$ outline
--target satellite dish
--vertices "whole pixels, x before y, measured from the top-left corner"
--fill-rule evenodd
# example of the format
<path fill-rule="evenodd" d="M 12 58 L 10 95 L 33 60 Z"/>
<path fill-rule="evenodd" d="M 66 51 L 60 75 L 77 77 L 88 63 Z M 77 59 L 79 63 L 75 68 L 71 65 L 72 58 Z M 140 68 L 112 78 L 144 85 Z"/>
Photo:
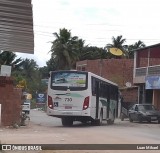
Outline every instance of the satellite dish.
<path fill-rule="evenodd" d="M 109 52 L 114 55 L 117 56 L 121 56 L 123 54 L 122 50 L 121 50 L 117 48 L 109 48 Z"/>
<path fill-rule="evenodd" d="M 127 87 L 131 87 L 132 86 L 130 82 L 126 82 L 126 84 L 125 84 Z"/>

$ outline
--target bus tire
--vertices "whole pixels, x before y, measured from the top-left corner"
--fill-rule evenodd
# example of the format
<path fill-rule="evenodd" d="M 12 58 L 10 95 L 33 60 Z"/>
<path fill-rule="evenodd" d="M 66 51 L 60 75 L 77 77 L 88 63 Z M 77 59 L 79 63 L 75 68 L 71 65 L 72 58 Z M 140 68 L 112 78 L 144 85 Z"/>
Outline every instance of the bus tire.
<path fill-rule="evenodd" d="M 83 120 L 82 122 L 81 120 L 81 123 L 86 124 L 89 122 L 87 120 Z"/>
<path fill-rule="evenodd" d="M 114 118 L 111 122 L 111 124 L 114 124 Z"/>
<path fill-rule="evenodd" d="M 113 120 L 109 119 L 107 121 L 108 126 L 109 125 L 114 124 L 114 118 Z"/>
<path fill-rule="evenodd" d="M 73 124 L 73 120 L 70 118 L 65 117 L 61 119 L 63 127 L 64 126 L 72 126 Z"/>
<path fill-rule="evenodd" d="M 121 113 L 121 118 L 120 116 L 122 122 L 123 120 L 124 122 L 124 115 L 125 114 Z"/>
<path fill-rule="evenodd" d="M 133 122 L 133 120 L 129 114 L 129 121 L 132 122 Z"/>

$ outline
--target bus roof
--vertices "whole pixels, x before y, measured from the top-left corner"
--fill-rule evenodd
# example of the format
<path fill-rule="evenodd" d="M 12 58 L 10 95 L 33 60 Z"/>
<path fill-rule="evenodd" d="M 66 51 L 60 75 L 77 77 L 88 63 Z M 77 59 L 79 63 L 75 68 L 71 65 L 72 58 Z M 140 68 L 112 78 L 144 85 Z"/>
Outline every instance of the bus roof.
<path fill-rule="evenodd" d="M 81 72 L 90 74 L 95 77 L 99 79 L 109 83 L 115 86 L 117 86 L 119 85 L 111 81 L 100 76 L 88 71 L 84 71 L 74 70 L 58 70 L 56 71 L 50 71 L 53 72 L 69 72 L 67 71 L 74 72 Z"/>

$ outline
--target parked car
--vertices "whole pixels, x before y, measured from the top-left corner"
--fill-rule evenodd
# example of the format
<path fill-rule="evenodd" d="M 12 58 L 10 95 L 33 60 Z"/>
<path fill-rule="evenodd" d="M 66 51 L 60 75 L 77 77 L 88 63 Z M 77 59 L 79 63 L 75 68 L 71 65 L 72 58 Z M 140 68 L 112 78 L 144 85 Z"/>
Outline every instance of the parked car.
<path fill-rule="evenodd" d="M 150 122 L 153 121 L 158 121 L 159 125 L 160 123 L 160 111 L 156 110 L 154 106 L 155 105 L 149 104 L 134 104 L 129 110 L 128 114 L 130 122 L 137 121 L 141 122 L 146 121 Z"/>

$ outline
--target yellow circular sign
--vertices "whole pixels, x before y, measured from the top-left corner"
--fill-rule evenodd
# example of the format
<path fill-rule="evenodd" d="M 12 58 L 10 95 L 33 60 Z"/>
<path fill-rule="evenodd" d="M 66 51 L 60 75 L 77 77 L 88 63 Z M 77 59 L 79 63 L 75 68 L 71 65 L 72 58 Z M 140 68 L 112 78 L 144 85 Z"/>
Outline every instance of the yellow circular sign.
<path fill-rule="evenodd" d="M 26 99 L 30 99 L 28 100 L 32 99 L 32 95 L 31 94 L 27 94 L 27 95 Z"/>
<path fill-rule="evenodd" d="M 110 53 L 114 54 L 112 55 L 121 56 L 123 54 L 122 50 L 121 50 L 117 48 L 109 48 Z"/>

